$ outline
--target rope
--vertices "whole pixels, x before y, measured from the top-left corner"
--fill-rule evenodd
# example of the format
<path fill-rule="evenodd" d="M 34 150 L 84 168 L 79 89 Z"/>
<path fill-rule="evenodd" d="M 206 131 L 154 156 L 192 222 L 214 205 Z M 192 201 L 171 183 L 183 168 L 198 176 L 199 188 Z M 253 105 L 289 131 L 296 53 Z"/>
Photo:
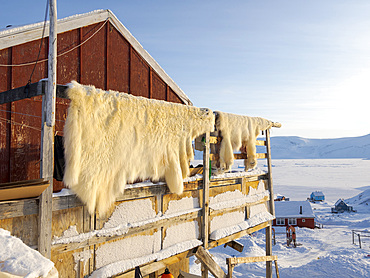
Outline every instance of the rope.
<path fill-rule="evenodd" d="M 0 121 L 3 121 L 9 124 L 19 125 L 20 126 L 30 128 L 41 132 L 41 129 L 39 128 L 34 127 L 24 124 L 9 120 L 5 118 L 0 117 Z"/>
<path fill-rule="evenodd" d="M 33 75 L 36 68 L 37 63 L 40 57 L 40 55 L 44 39 L 46 23 L 47 19 L 48 10 L 49 4 L 49 0 L 47 0 L 45 14 L 45 16 L 43 28 L 41 40 L 38 55 L 32 71 L 27 84 L 28 87 L 31 83 L 31 79 Z"/>
<path fill-rule="evenodd" d="M 21 113 L 8 110 L 6 110 L 0 109 L 0 111 L 4 112 L 8 112 L 9 113 L 21 115 L 26 116 L 38 118 L 42 119 L 41 118 L 43 117 L 39 116 L 28 114 Z M 66 122 L 64 121 L 66 120 L 60 120 L 56 119 L 56 121 Z"/>
<path fill-rule="evenodd" d="M 57 57 L 60 57 L 67 54 L 72 51 L 79 47 L 80 47 L 88 41 L 100 31 L 105 25 L 108 21 L 109 19 L 107 18 L 100 28 L 96 31 L 88 38 L 84 41 L 78 45 L 72 48 L 71 49 L 57 55 Z M 6 64 L 0 64 L 0 66 L 7 67 L 15 67 L 28 66 L 38 62 L 40 63 L 48 61 L 48 58 L 42 60 L 34 62 L 30 62 L 21 64 L 14 64 L 10 65 Z"/>

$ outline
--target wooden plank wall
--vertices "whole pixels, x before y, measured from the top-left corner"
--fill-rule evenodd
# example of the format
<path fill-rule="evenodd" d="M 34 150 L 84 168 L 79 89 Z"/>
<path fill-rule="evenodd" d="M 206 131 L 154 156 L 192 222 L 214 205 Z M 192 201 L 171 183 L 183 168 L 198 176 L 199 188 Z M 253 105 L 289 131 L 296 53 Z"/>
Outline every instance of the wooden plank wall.
<path fill-rule="evenodd" d="M 151 201 L 153 209 L 157 215 L 160 212 L 165 213 L 171 201 L 177 201 L 186 197 L 198 198 L 199 202 L 199 207 L 202 207 L 203 194 L 201 181 L 185 183 L 185 190 L 182 196 L 169 193 L 166 185 L 145 189 L 137 189 L 127 190 L 127 194 L 124 195 L 122 200 L 116 202 L 107 215 L 103 217 L 96 215 L 91 217 L 86 211 L 79 200 L 74 196 L 54 197 L 53 206 L 52 236 L 60 237 L 67 230 L 72 226 L 76 227 L 77 232 L 82 233 L 97 229 L 101 229 L 109 218 L 117 206 L 125 202 L 147 199 Z M 96 251 L 100 246 L 114 242 L 118 240 L 124 240 L 127 236 L 100 239 L 96 245 L 93 240 L 74 247 L 70 244 L 64 245 L 68 248 L 52 248 L 52 259 L 60 273 L 60 277 L 82 277 L 91 273 L 94 269 L 95 262 L 94 258 Z M 8 213 L 2 213 L 0 219 L 0 227 L 8 230 L 14 235 L 22 239 L 26 244 L 35 248 L 37 247 L 37 228 L 38 222 L 37 211 L 37 199 L 24 200 L 4 202 L 0 202 L 0 212 L 8 211 Z M 264 176 L 254 178 L 238 178 L 223 180 L 211 181 L 210 186 L 210 197 L 214 197 L 225 192 L 230 191 L 238 190 L 247 195 L 250 187 L 256 187 L 260 179 L 264 179 Z M 201 230 L 201 214 L 199 213 L 192 219 L 176 221 L 166 220 L 159 229 L 154 226 L 148 230 L 140 230 L 139 228 L 137 233 L 129 235 L 129 237 L 137 236 L 150 235 L 160 230 L 162 241 L 165 238 L 167 229 L 173 225 L 190 221 L 197 221 Z M 174 274 L 180 270 L 188 271 L 188 262 L 186 258 L 178 262 L 178 268 L 175 266 L 170 267 Z M 221 239 L 216 242 L 210 242 L 211 248 L 224 243 Z M 91 258 L 86 262 L 82 261 L 83 257 L 83 252 L 88 253 Z M 22 216 L 24 213 L 19 209 L 24 207 L 24 212 L 34 214 Z M 218 212 L 211 212 L 210 219 L 216 216 Z M 161 274 L 165 270 L 157 270 L 156 275 Z M 199 240 L 201 236 L 201 231 L 199 230 Z M 251 229 L 250 232 L 253 232 L 257 229 Z M 264 224 L 259 228 L 265 228 Z"/>

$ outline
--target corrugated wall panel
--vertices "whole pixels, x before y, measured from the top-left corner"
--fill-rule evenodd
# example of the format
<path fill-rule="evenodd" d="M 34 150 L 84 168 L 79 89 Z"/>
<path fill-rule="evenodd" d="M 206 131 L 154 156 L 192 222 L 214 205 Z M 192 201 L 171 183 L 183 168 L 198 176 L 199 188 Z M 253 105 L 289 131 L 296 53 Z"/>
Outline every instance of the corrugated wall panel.
<path fill-rule="evenodd" d="M 168 101 L 176 103 L 182 103 L 181 99 L 176 95 L 174 91 L 170 88 L 169 93 Z"/>
<path fill-rule="evenodd" d="M 71 82 L 72 80 L 79 81 L 80 73 L 79 52 L 79 47 L 57 58 L 57 78 L 58 84 L 65 84 Z M 64 53 L 70 50 L 79 45 L 80 41 L 80 34 L 79 28 L 65 33 L 58 34 L 57 39 L 58 40 L 57 49 L 58 53 Z"/>
<path fill-rule="evenodd" d="M 108 38 L 108 66 L 107 70 L 108 86 L 109 89 L 128 93 L 130 90 L 130 77 L 129 73 L 130 67 L 130 45 L 124 37 L 111 25 L 109 25 Z"/>
<path fill-rule="evenodd" d="M 105 67 L 106 63 L 105 42 L 106 37 L 105 32 L 106 28 L 104 28 L 101 30 L 87 42 L 81 46 L 81 72 L 80 83 L 88 85 L 93 85 L 99 88 L 105 89 L 106 84 Z M 99 23 L 82 28 L 82 41 L 84 41 L 95 33 L 103 23 Z"/>
<path fill-rule="evenodd" d="M 5 111 L 10 111 L 11 105 L 10 103 L 0 105 L 0 142 L 0 182 L 8 182 L 10 174 L 10 135 L 11 125 L 7 122 L 12 119 L 10 112 Z M 0 67 L 0 92 L 5 91 L 11 89 L 11 67 Z M 11 64 L 11 48 L 8 49 L 0 50 L 0 64 Z"/>
<path fill-rule="evenodd" d="M 167 87 L 165 82 L 153 71 L 152 72 L 152 98 L 162 100 L 166 100 L 166 91 Z"/>
<path fill-rule="evenodd" d="M 35 98 L 14 102 L 12 104 L 12 118 L 11 141 L 10 163 L 11 171 L 10 181 L 16 181 L 28 179 L 34 179 L 39 178 L 41 127 L 41 120 L 42 110 L 41 112 L 42 100 L 40 96 Z M 12 47 L 13 51 L 12 63 L 16 64 L 35 61 L 38 55 L 40 44 L 40 40 Z M 34 66 L 25 66 L 23 67 L 14 67 L 12 73 L 12 84 L 14 88 L 26 85 Z M 37 64 L 31 82 L 35 82 L 46 77 L 47 62 L 42 62 Z M 47 58 L 47 48 L 48 40 L 45 39 L 41 50 L 40 59 Z"/>
<path fill-rule="evenodd" d="M 130 58 L 131 58 L 130 71 L 131 69 L 130 82 L 130 93 L 133 95 L 138 96 L 149 97 L 149 71 L 150 73 L 149 67 L 144 61 L 140 55 L 134 50 L 132 48 Z"/>

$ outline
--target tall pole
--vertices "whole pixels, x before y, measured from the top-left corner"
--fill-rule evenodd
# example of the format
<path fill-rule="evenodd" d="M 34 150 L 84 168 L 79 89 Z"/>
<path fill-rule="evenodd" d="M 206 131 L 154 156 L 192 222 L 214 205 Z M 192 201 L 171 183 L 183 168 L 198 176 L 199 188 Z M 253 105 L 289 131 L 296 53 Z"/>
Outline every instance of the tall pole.
<path fill-rule="evenodd" d="M 206 132 L 204 135 L 203 160 L 203 218 L 202 229 L 203 247 L 208 250 L 209 240 L 209 197 L 210 175 L 209 177 L 210 169 L 209 161 L 210 157 L 210 133 Z M 202 278 L 208 278 L 208 269 L 205 264 L 202 264 Z"/>
<path fill-rule="evenodd" d="M 57 37 L 57 23 L 56 0 L 49 0 L 49 15 L 50 21 L 49 28 L 49 44 L 48 67 L 48 84 L 46 93 L 43 97 L 42 106 L 42 122 L 41 145 L 41 153 L 40 174 L 41 178 L 48 180 L 50 185 L 42 194 L 39 199 L 39 212 L 38 229 L 39 233 L 38 244 L 38 249 L 41 254 L 48 258 L 51 258 L 52 217 L 52 200 L 53 184 L 54 140 L 55 116 L 56 88 L 56 69 Z"/>
<path fill-rule="evenodd" d="M 271 152 L 270 131 L 268 128 L 265 132 L 266 132 L 266 145 L 267 153 L 268 175 L 268 185 L 269 195 L 270 199 L 268 205 L 270 214 L 271 213 L 274 217 L 275 215 L 274 198 L 273 188 L 272 177 L 272 171 Z M 270 224 L 266 227 L 265 232 L 266 230 L 266 256 L 271 256 L 272 254 L 272 224 L 270 220 Z M 272 261 L 266 261 L 266 278 L 272 278 Z"/>
<path fill-rule="evenodd" d="M 56 88 L 56 75 L 57 53 L 57 9 L 56 0 L 49 0 L 50 5 L 49 14 L 50 21 L 49 42 L 48 69 L 48 86 L 46 101 L 47 105 L 46 106 L 46 123 L 48 127 L 54 127 L 55 125 Z"/>

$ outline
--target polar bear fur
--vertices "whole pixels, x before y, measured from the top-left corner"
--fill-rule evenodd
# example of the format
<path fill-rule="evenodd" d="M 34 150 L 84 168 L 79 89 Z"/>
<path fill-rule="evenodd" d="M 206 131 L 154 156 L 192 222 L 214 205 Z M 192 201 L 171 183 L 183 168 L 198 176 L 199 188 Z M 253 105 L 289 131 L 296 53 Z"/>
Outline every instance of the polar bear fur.
<path fill-rule="evenodd" d="M 233 163 L 234 157 L 233 152 L 241 149 L 246 150 L 248 158 L 244 161 L 245 169 L 246 170 L 255 168 L 257 164 L 256 151 L 256 140 L 261 131 L 271 128 L 273 122 L 259 117 L 250 117 L 221 112 L 217 111 L 218 116 L 216 119 L 216 130 L 221 132 L 222 139 L 220 147 L 219 160 L 220 158 L 220 168 L 218 169 L 218 173 L 229 171 Z"/>
<path fill-rule="evenodd" d="M 66 168 L 63 182 L 75 192 L 86 205 L 90 213 L 94 212 L 96 207 L 100 214 L 104 214 L 124 190 L 126 183 L 131 183 L 138 179 L 149 179 L 158 180 L 163 176 L 171 192 L 178 194 L 183 193 L 183 180 L 189 173 L 189 162 L 193 157 L 192 140 L 203 133 L 212 131 L 214 127 L 214 116 L 211 110 L 134 96 L 128 94 L 101 90 L 91 86 L 84 86 L 72 81 L 67 95 L 71 100 L 64 130 Z"/>

